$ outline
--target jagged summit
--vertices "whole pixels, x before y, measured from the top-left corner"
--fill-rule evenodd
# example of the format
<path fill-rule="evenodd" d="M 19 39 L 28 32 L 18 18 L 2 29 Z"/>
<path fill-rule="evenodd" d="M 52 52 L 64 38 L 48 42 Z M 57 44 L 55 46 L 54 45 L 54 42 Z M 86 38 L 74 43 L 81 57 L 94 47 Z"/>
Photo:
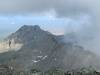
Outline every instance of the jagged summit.
<path fill-rule="evenodd" d="M 24 25 L 17 31 L 27 31 L 32 30 L 33 31 L 37 31 L 41 30 L 40 26 L 38 25 L 33 25 L 35 26 L 29 25 Z"/>
<path fill-rule="evenodd" d="M 18 30 L 7 37 L 6 40 L 12 40 L 12 38 L 15 42 L 22 43 L 26 43 L 34 40 L 38 40 L 36 41 L 47 39 L 47 40 L 50 39 L 55 40 L 55 35 L 54 35 L 51 33 L 42 29 L 41 29 L 39 25 L 23 25 L 23 26 L 18 29 Z"/>
<path fill-rule="evenodd" d="M 32 25 L 34 26 L 30 25 L 24 25 L 20 28 L 14 33 L 7 38 L 11 40 L 12 38 L 13 40 L 14 38 L 15 42 L 22 43 L 26 43 L 31 41 L 35 39 L 37 40 L 41 38 L 45 38 L 44 37 L 48 36 L 48 32 L 45 31 L 40 28 L 39 25 Z"/>

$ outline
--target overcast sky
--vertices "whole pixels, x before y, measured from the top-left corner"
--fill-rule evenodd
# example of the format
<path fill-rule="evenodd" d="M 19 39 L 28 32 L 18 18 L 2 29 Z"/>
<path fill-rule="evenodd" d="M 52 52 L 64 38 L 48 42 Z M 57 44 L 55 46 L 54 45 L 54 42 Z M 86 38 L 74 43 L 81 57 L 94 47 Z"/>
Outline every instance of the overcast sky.
<path fill-rule="evenodd" d="M 65 33 L 67 26 L 71 28 L 72 30 L 76 30 L 77 29 L 81 27 L 79 26 L 87 25 L 90 21 L 89 15 L 91 15 L 90 11 L 93 11 L 91 10 L 87 10 L 90 9 L 90 6 L 88 5 L 89 1 L 93 1 L 95 0 L 89 0 L 87 1 L 83 0 L 79 1 L 81 0 L 0 0 L 0 30 L 1 34 L 0 32 L 1 37 L 3 37 L 11 33 L 12 32 L 16 31 L 18 28 L 25 24 L 28 25 L 40 25 L 42 28 L 51 32 L 58 35 L 63 34 Z M 68 29 L 69 31 L 69 28 Z M 73 29 L 74 28 L 76 29 Z"/>

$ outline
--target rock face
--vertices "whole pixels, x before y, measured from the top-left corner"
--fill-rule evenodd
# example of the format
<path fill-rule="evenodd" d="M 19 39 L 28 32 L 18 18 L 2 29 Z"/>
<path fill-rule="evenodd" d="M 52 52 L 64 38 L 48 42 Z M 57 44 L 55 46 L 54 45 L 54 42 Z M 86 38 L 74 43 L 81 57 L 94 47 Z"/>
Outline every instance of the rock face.
<path fill-rule="evenodd" d="M 17 51 L 11 51 L 4 53 L 0 54 L 0 61 L 1 65 L 3 63 L 9 64 L 13 66 L 15 65 L 19 65 L 22 69 L 28 70 L 32 68 L 36 68 L 40 69 L 44 71 L 49 69 L 53 67 L 59 67 L 65 70 L 79 68 L 84 66 L 88 66 L 93 65 L 93 67 L 98 68 L 99 68 L 99 61 L 96 55 L 88 51 L 86 51 L 81 47 L 68 42 L 69 43 L 65 43 L 61 42 L 62 35 L 61 37 L 53 35 L 52 34 L 46 31 L 42 30 L 39 26 L 35 25 L 36 26 L 30 26 L 24 25 L 17 31 L 6 38 L 6 40 L 14 40 L 15 44 L 23 44 L 21 48 Z"/>
<path fill-rule="evenodd" d="M 14 39 L 15 43 L 24 43 L 25 44 L 34 40 L 37 38 L 41 37 L 41 38 L 45 36 L 46 36 L 47 32 L 44 31 L 40 29 L 41 28 L 37 25 L 33 26 L 29 26 L 25 25 L 23 26 L 18 30 L 7 38 L 8 39 Z M 41 35 L 41 36 L 40 37 L 40 35 Z"/>

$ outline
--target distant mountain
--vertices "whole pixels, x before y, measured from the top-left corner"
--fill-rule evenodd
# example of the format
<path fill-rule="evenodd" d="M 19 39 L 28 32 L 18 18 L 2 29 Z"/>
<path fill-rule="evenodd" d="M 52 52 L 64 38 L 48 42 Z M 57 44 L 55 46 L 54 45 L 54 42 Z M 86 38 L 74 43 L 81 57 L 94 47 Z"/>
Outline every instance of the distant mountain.
<path fill-rule="evenodd" d="M 85 50 L 80 46 L 76 45 L 71 42 L 68 42 L 66 43 L 61 40 L 65 37 L 61 36 L 56 36 L 48 32 L 43 30 L 38 26 L 37 25 L 33 26 L 24 25 L 18 30 L 14 33 L 8 36 L 5 40 L 7 41 L 11 40 L 11 44 L 13 39 L 15 45 L 18 44 L 23 44 L 17 51 L 13 50 L 8 52 L 2 53 L 0 55 L 0 61 L 1 65 L 3 63 L 8 64 L 10 65 L 18 68 L 19 66 L 22 69 L 28 70 L 32 68 L 38 68 L 44 71 L 54 67 L 59 67 L 63 69 L 63 70 L 67 70 L 72 69 L 79 68 L 87 66 L 92 66 L 97 69 L 100 69 L 100 61 L 98 57 L 93 53 Z M 16 65 L 18 66 L 15 66 Z"/>

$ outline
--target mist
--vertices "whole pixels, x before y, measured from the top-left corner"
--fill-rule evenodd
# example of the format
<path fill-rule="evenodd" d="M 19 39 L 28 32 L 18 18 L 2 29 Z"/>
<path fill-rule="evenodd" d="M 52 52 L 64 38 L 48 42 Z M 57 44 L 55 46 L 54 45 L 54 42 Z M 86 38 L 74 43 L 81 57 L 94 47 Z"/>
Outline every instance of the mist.
<path fill-rule="evenodd" d="M 96 0 L 83 0 L 79 1 L 81 0 L 76 0 L 75 3 L 76 4 L 77 4 L 80 6 L 76 8 L 84 8 L 86 9 L 83 9 L 83 12 L 82 9 L 80 10 L 82 11 L 78 10 L 76 11 L 79 13 L 73 16 L 73 13 L 71 16 L 67 16 L 72 20 L 69 22 L 69 29 L 68 27 L 66 28 L 65 39 L 66 40 L 68 34 L 70 34 L 70 33 L 75 36 L 74 40 L 76 39 L 78 45 L 82 46 L 87 50 L 89 50 L 97 54 L 100 54 L 100 45 L 99 47 L 100 43 L 100 20 L 99 22 L 100 18 L 100 11 L 99 7 L 100 5 L 100 1 Z M 75 4 L 71 5 L 73 6 Z M 73 1 L 71 2 L 73 3 Z M 71 41 L 73 41 L 72 39 Z"/>

